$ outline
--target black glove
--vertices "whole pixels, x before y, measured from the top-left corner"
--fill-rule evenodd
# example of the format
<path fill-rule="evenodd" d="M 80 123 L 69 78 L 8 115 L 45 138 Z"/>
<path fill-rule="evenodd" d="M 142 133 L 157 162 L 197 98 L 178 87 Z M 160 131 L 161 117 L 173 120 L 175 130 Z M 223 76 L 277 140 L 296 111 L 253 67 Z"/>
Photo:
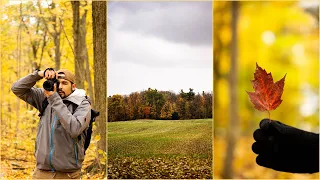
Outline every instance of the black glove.
<path fill-rule="evenodd" d="M 253 136 L 256 141 L 252 146 L 252 151 L 258 155 L 255 162 L 259 165 L 279 171 L 295 173 L 312 173 L 319 172 L 319 134 L 314 133 L 301 130 L 284 124 L 280 122 L 267 119 L 263 119 L 260 123 L 260 129 L 255 130 Z"/>

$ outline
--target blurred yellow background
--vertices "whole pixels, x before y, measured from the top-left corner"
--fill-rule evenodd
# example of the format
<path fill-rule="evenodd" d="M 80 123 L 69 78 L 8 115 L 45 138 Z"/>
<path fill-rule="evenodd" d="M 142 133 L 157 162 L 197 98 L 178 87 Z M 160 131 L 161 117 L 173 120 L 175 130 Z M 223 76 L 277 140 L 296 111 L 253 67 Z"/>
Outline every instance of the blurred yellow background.
<path fill-rule="evenodd" d="M 268 113 L 259 111 L 253 108 L 246 91 L 253 92 L 251 81 L 255 72 L 256 62 L 269 73 L 270 71 L 275 82 L 279 80 L 287 73 L 282 99 L 283 101 L 277 109 L 271 112 L 271 119 L 278 120 L 288 125 L 309 131 L 319 133 L 319 8 L 319 4 L 312 1 L 307 2 L 289 1 L 270 1 L 256 2 L 242 1 L 238 2 L 224 1 L 214 1 L 213 5 L 214 29 L 214 37 L 213 41 L 214 47 L 214 178 L 314 178 L 319 178 L 319 173 L 310 175 L 300 174 L 283 173 L 261 167 L 255 163 L 256 155 L 251 151 L 251 146 L 254 141 L 252 136 L 255 129 L 257 129 L 261 120 L 268 117 Z M 228 141 L 231 146 L 232 150 L 227 148 Z M 232 99 L 231 92 L 235 93 Z M 231 159 L 225 159 L 228 155 Z M 237 36 L 232 35 L 236 32 Z"/>

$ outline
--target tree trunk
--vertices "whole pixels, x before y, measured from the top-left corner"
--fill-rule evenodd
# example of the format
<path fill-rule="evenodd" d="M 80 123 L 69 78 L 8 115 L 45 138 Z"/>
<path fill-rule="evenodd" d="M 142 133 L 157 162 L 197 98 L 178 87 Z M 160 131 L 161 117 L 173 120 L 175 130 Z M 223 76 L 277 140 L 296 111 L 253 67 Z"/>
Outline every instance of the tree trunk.
<path fill-rule="evenodd" d="M 0 89 L 2 93 L 0 95 L 0 125 L 1 125 L 0 129 L 2 130 L 2 128 L 1 128 L 3 124 L 1 123 L 7 121 L 3 119 L 3 101 L 4 87 L 3 82 L 4 84 L 4 78 L 1 78 Z M 2 60 L 0 60 L 0 72 L 2 72 Z M 2 53 L 0 53 L 0 58 L 2 55 Z M 1 161 L 1 157 L 0 159 Z"/>
<path fill-rule="evenodd" d="M 11 116 L 12 118 L 12 110 L 11 106 L 12 106 L 10 99 L 7 101 L 9 101 L 8 104 L 7 115 L 8 113 L 7 117 L 8 117 L 7 121 L 9 125 L 9 128 L 7 129 L 11 129 L 13 127 L 12 122 L 13 124 L 12 120 Z"/>
<path fill-rule="evenodd" d="M 43 42 L 40 56 L 39 64 L 37 66 L 37 63 L 34 70 L 39 69 L 41 68 L 41 64 L 43 57 L 44 50 L 47 42 L 47 30 L 45 30 L 43 38 Z"/>
<path fill-rule="evenodd" d="M 22 53 L 21 44 L 21 30 L 22 24 L 20 23 L 17 36 L 17 53 L 18 51 L 17 59 L 17 74 L 16 72 L 17 77 L 20 77 L 21 65 L 21 51 Z M 17 138 L 18 130 L 18 126 L 20 118 L 20 100 L 17 96 L 16 98 L 16 109 L 15 107 L 16 115 L 16 129 L 15 138 Z M 23 19 L 22 14 L 22 1 L 20 4 L 20 16 L 21 20 Z"/>
<path fill-rule="evenodd" d="M 230 99 L 230 116 L 227 137 L 227 152 L 224 165 L 223 171 L 222 178 L 229 179 L 233 179 L 233 168 L 234 150 L 235 150 L 239 126 L 238 115 L 237 89 L 237 84 L 238 82 L 237 77 L 238 73 L 237 64 L 238 51 L 237 32 L 238 16 L 239 6 L 239 2 L 235 1 L 231 1 L 231 6 L 232 17 L 231 24 L 232 35 L 231 44 L 231 66 L 229 75 Z"/>
<path fill-rule="evenodd" d="M 55 69 L 58 70 L 60 69 L 60 58 L 61 54 L 60 47 L 60 38 L 62 26 L 61 23 L 60 18 L 58 18 L 58 20 L 56 15 L 53 15 L 50 19 L 50 20 L 53 24 L 53 31 L 50 31 L 48 27 L 48 23 L 49 24 L 43 16 L 42 19 L 45 26 L 45 33 L 43 41 L 44 41 L 43 43 L 41 55 L 39 65 L 40 68 L 43 55 L 43 49 L 46 44 L 46 33 L 48 32 L 52 37 L 54 42 L 55 50 L 55 59 L 54 57 L 55 65 Z M 43 15 L 42 9 L 40 4 L 40 0 L 38 0 L 37 4 L 39 8 L 40 14 Z M 49 5 L 51 6 L 51 10 L 54 10 L 55 8 L 55 3 L 53 2 Z M 57 26 L 59 24 L 60 24 L 60 28 L 58 30 Z M 49 55 L 51 58 L 51 53 Z"/>
<path fill-rule="evenodd" d="M 19 97 L 16 97 L 16 109 L 15 107 L 16 115 L 16 128 L 15 126 L 16 130 L 15 133 L 15 137 L 16 139 L 19 131 L 18 127 L 20 122 L 20 101 Z"/>
<path fill-rule="evenodd" d="M 54 32 L 52 33 L 54 41 L 55 49 L 55 69 L 58 70 L 60 69 L 60 58 L 61 54 L 60 47 L 60 39 L 61 29 L 61 25 L 58 31 L 58 26 L 59 22 L 56 15 L 54 15 L 53 17 L 52 15 L 52 19 Z M 51 7 L 52 5 L 52 9 L 55 9 L 55 3 L 52 2 Z"/>
<path fill-rule="evenodd" d="M 107 87 L 106 74 L 107 42 L 107 21 L 106 17 L 107 13 L 107 3 L 104 1 L 93 1 L 92 3 L 93 37 L 93 41 L 94 47 L 93 45 L 94 55 L 94 73 L 95 95 L 95 108 L 100 112 L 100 116 L 98 117 L 96 122 L 97 130 L 96 134 L 98 134 L 102 137 L 98 143 L 98 148 L 106 152 L 106 119 L 107 115 L 106 110 L 107 104 L 106 91 Z M 100 153 L 99 159 L 103 158 Z"/>
<path fill-rule="evenodd" d="M 82 62 L 85 62 L 85 66 L 84 73 L 87 84 L 88 82 L 88 87 L 89 95 L 91 98 L 93 106 L 94 106 L 95 103 L 94 102 L 93 90 L 91 76 L 89 63 L 88 52 L 86 41 L 86 24 L 87 10 L 85 10 L 81 18 L 80 23 L 80 37 L 81 53 L 82 53 L 81 56 Z M 87 3 L 86 4 L 87 6 Z"/>
<path fill-rule="evenodd" d="M 61 57 L 60 52 L 60 35 L 55 34 L 57 35 L 54 36 L 55 52 L 55 70 L 59 70 L 60 68 L 60 55 Z"/>
<path fill-rule="evenodd" d="M 88 87 L 89 95 L 91 98 L 91 100 L 94 108 L 95 100 L 93 93 L 94 93 L 93 90 L 92 82 L 90 74 L 92 73 L 90 73 L 90 69 L 88 55 L 87 53 L 85 61 L 86 65 L 85 76 L 86 74 L 86 80 L 88 84 Z"/>
<path fill-rule="evenodd" d="M 76 80 L 77 88 L 82 89 L 84 89 L 84 81 L 83 74 L 85 73 L 84 70 L 84 64 L 82 56 L 81 56 L 83 52 L 82 51 L 81 40 L 80 25 L 80 9 L 79 11 L 80 6 L 80 2 L 78 1 L 72 1 L 73 19 L 73 32 L 74 46 L 75 72 L 75 76 Z"/>

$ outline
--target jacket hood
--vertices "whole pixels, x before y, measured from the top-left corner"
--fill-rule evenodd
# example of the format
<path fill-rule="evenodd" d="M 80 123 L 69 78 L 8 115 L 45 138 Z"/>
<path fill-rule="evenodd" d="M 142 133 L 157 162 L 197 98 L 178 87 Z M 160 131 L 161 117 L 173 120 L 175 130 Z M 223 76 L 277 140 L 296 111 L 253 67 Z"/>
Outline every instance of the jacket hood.
<path fill-rule="evenodd" d="M 83 100 L 86 99 L 86 91 L 82 89 L 75 89 L 75 91 L 67 97 L 62 100 L 65 100 L 70 101 L 78 105 L 80 105 Z"/>

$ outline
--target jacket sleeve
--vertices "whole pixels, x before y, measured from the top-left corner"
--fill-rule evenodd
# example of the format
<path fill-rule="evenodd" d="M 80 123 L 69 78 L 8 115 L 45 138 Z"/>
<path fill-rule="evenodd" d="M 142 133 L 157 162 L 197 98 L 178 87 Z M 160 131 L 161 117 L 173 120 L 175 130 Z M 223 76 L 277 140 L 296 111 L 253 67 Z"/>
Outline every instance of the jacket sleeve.
<path fill-rule="evenodd" d="M 61 98 L 56 91 L 54 94 L 49 97 L 48 96 L 48 101 L 54 110 L 56 114 L 59 118 L 61 124 L 66 131 L 70 134 L 72 138 L 74 138 L 80 135 L 87 127 L 90 121 L 91 115 L 91 108 L 90 103 L 86 100 L 82 101 L 82 102 L 77 108 L 74 112 L 73 114 L 69 111 L 67 107 L 63 102 Z"/>
<path fill-rule="evenodd" d="M 38 81 L 43 78 L 40 76 L 39 76 L 37 71 L 35 71 L 35 72 L 24 77 L 15 82 L 12 86 L 11 89 L 14 94 L 21 99 L 30 104 L 39 110 L 42 106 L 42 102 L 45 98 L 45 96 L 43 92 L 43 89 L 39 88 L 35 88 L 33 87 L 36 83 Z"/>

